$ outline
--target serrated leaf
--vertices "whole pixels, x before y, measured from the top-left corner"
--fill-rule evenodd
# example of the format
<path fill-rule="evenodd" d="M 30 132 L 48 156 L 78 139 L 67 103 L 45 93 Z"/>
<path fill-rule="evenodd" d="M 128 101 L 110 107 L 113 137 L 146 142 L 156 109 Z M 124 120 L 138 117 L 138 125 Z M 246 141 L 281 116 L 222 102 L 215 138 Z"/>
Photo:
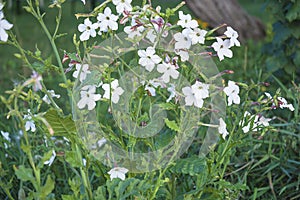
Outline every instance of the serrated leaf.
<path fill-rule="evenodd" d="M 55 181 L 52 179 L 50 175 L 48 175 L 47 178 L 45 185 L 41 187 L 41 199 L 45 199 L 53 190 L 55 185 Z"/>
<path fill-rule="evenodd" d="M 17 168 L 14 166 L 15 173 L 19 180 L 20 179 L 22 181 L 34 181 L 34 178 L 32 170 L 33 169 L 27 168 L 23 165 L 21 165 Z"/>
<path fill-rule="evenodd" d="M 95 200 L 99 200 L 106 199 L 106 191 L 105 186 L 99 186 L 95 192 L 94 191 L 94 196 Z"/>
<path fill-rule="evenodd" d="M 140 195 L 146 192 L 146 191 L 152 187 L 148 182 L 139 180 L 140 179 L 132 178 L 128 178 L 123 181 L 119 179 L 114 179 L 111 181 L 108 180 L 106 186 L 107 184 L 107 189 L 109 193 L 109 198 L 107 199 L 112 199 L 125 200 L 130 198 L 128 197 L 138 197 L 143 195 Z"/>
<path fill-rule="evenodd" d="M 196 156 L 194 156 L 187 158 L 178 160 L 176 161 L 176 165 L 171 168 L 171 172 L 172 171 L 176 173 L 188 174 L 192 176 L 208 172 L 207 171 L 207 167 L 205 158 L 201 158 Z"/>
<path fill-rule="evenodd" d="M 54 132 L 54 136 L 66 136 L 68 137 L 76 132 L 76 127 L 74 122 L 71 117 L 72 116 L 67 116 L 65 117 L 60 115 L 56 110 L 52 109 L 50 109 L 44 116 L 45 118 L 52 128 Z"/>
<path fill-rule="evenodd" d="M 168 128 L 170 128 L 170 129 L 178 132 L 180 130 L 178 125 L 177 124 L 174 120 L 171 121 L 167 118 L 165 118 L 165 122 Z"/>

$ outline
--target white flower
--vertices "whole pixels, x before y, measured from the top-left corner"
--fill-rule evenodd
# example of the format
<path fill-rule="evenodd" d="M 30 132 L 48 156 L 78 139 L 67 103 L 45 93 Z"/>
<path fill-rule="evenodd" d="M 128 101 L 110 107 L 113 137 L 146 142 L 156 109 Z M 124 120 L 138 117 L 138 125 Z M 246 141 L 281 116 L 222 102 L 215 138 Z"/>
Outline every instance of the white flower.
<path fill-rule="evenodd" d="M 282 97 L 279 97 L 277 98 L 279 102 L 278 101 L 279 105 L 279 106 L 282 110 L 283 108 L 287 108 L 291 111 L 294 111 L 295 110 L 292 104 L 288 104 L 286 99 Z"/>
<path fill-rule="evenodd" d="M 228 106 L 232 105 L 232 103 L 236 104 L 240 104 L 239 89 L 239 87 L 234 83 L 236 82 L 230 81 L 228 82 L 228 86 L 223 89 L 225 90 L 223 90 L 228 97 Z"/>
<path fill-rule="evenodd" d="M 34 122 L 31 116 L 32 115 L 24 115 L 24 120 L 26 120 L 25 126 L 25 130 L 27 131 L 31 130 L 31 132 L 35 132 L 36 131 L 36 127 Z"/>
<path fill-rule="evenodd" d="M 105 91 L 104 96 L 103 94 L 103 98 L 110 99 L 110 92 L 111 94 L 111 98 L 112 102 L 116 104 L 117 103 L 118 103 L 120 97 L 118 97 L 124 93 L 124 90 L 120 87 L 119 86 L 118 80 L 116 78 L 115 80 L 110 83 L 112 84 L 103 84 L 102 87 Z"/>
<path fill-rule="evenodd" d="M 54 161 L 54 160 L 56 156 L 56 153 L 53 149 L 52 154 L 52 155 L 49 160 L 44 162 L 45 165 L 51 166 Z"/>
<path fill-rule="evenodd" d="M 222 136 L 225 141 L 226 136 L 229 134 L 226 128 L 226 124 L 222 118 L 220 118 L 219 121 L 218 131 Z"/>
<path fill-rule="evenodd" d="M 243 127 L 242 129 L 244 133 L 245 133 L 249 132 L 251 123 L 250 123 L 253 117 L 254 117 L 256 116 L 251 116 L 251 115 L 247 110 L 244 114 L 243 118 L 240 122 L 239 125 Z M 248 118 L 249 118 L 247 125 L 245 125 L 247 117 Z M 250 116 L 252 117 L 249 117 Z"/>
<path fill-rule="evenodd" d="M 125 168 L 121 167 L 116 167 L 112 169 L 107 173 L 110 175 L 110 179 L 113 180 L 115 178 L 120 178 L 121 180 L 125 180 L 125 175 L 129 170 Z"/>
<path fill-rule="evenodd" d="M 149 80 L 149 85 L 148 83 L 145 87 L 145 90 L 149 92 L 151 96 L 156 96 L 156 89 L 158 86 L 163 87 L 163 85 L 159 82 L 157 82 L 157 81 L 153 79 L 154 80 Z M 143 84 L 145 84 L 145 81 L 140 82 Z"/>
<path fill-rule="evenodd" d="M 172 99 L 172 98 L 176 97 L 176 92 L 175 85 L 173 84 L 171 84 L 171 86 L 167 88 L 167 91 L 170 92 L 170 96 L 169 97 L 166 101 L 166 102 L 170 102 Z"/>
<path fill-rule="evenodd" d="M 43 89 L 43 87 L 41 83 L 41 82 L 43 79 L 43 78 L 40 74 L 35 71 L 33 71 L 31 76 L 31 80 L 30 78 L 29 82 L 33 82 L 33 86 L 32 87 L 33 91 L 35 91 L 35 92 Z M 26 84 L 27 80 L 26 82 L 23 84 Z"/>
<path fill-rule="evenodd" d="M 147 33 L 146 38 L 148 39 L 153 43 L 154 43 L 157 36 L 155 30 L 154 29 L 150 29 Z"/>
<path fill-rule="evenodd" d="M 0 12 L 3 8 L 5 6 L 1 3 L 3 2 L 0 2 Z"/>
<path fill-rule="evenodd" d="M 102 138 L 101 139 L 97 141 L 97 144 L 99 148 L 103 146 L 107 141 L 104 137 Z"/>
<path fill-rule="evenodd" d="M 175 45 L 175 49 L 189 49 L 191 46 L 192 42 L 189 36 L 190 30 L 186 29 L 185 29 L 181 32 L 183 33 L 178 33 L 174 34 L 174 38 L 176 42 Z"/>
<path fill-rule="evenodd" d="M 157 71 L 160 73 L 163 73 L 162 77 L 161 77 L 165 83 L 168 83 L 170 81 L 170 77 L 174 78 L 172 79 L 177 79 L 179 77 L 179 73 L 176 69 L 175 66 L 170 63 L 167 63 L 163 62 L 163 63 L 158 65 L 157 67 Z"/>
<path fill-rule="evenodd" d="M 179 11 L 179 19 L 180 19 L 177 23 L 177 25 L 179 25 L 183 28 L 194 28 L 198 27 L 198 24 L 196 20 L 192 20 L 192 18 L 190 14 L 184 15 L 182 11 Z"/>
<path fill-rule="evenodd" d="M 83 158 L 82 161 L 83 166 L 86 167 L 86 162 L 87 162 L 85 158 Z"/>
<path fill-rule="evenodd" d="M 183 61 L 184 62 L 189 60 L 189 55 L 188 51 L 184 50 L 176 50 L 175 48 L 175 53 L 180 56 L 182 62 Z"/>
<path fill-rule="evenodd" d="M 182 90 L 182 91 L 185 96 L 185 105 L 190 106 L 194 105 L 199 108 L 202 108 L 204 103 L 203 99 L 207 98 L 209 95 L 209 90 L 208 92 L 209 85 L 196 81 L 196 83 L 190 87 L 184 87 Z"/>
<path fill-rule="evenodd" d="M 238 38 L 238 33 L 230 27 L 227 27 L 227 31 L 224 33 L 230 40 L 230 46 L 235 46 L 233 45 L 237 46 L 240 46 L 240 43 L 237 38 Z"/>
<path fill-rule="evenodd" d="M 132 39 L 137 36 L 141 36 L 143 31 L 144 31 L 144 27 L 143 26 L 135 27 L 130 26 L 126 26 L 124 29 L 124 32 L 128 34 L 128 38 L 131 38 Z"/>
<path fill-rule="evenodd" d="M 216 37 L 217 42 L 214 42 L 212 45 L 212 46 L 217 53 L 218 56 L 221 62 L 224 58 L 224 56 L 227 57 L 232 58 L 233 54 L 231 50 L 228 48 L 232 47 L 230 45 L 230 40 L 228 39 L 224 40 L 224 41 L 220 38 Z"/>
<path fill-rule="evenodd" d="M 209 85 L 207 84 L 201 83 L 203 82 L 196 81 L 195 84 L 194 84 L 191 86 L 193 90 L 193 91 L 197 91 L 195 93 L 196 98 L 199 98 L 204 99 L 209 97 Z"/>
<path fill-rule="evenodd" d="M 162 60 L 159 56 L 155 54 L 155 50 L 154 47 L 149 47 L 145 50 L 139 50 L 138 52 L 139 58 L 140 56 L 139 63 L 139 64 L 143 66 L 150 72 L 152 71 L 156 64 L 159 64 Z"/>
<path fill-rule="evenodd" d="M 89 65 L 87 64 L 80 65 L 82 64 L 76 64 L 76 71 L 74 71 L 73 76 L 74 78 L 78 78 L 78 74 L 79 76 L 80 83 L 81 82 L 83 82 L 86 78 L 87 74 L 89 74 L 92 72 L 90 71 L 89 70 Z"/>
<path fill-rule="evenodd" d="M 50 94 L 52 98 L 60 98 L 60 95 L 59 94 L 55 94 L 55 91 L 53 90 L 47 90 L 49 94 Z M 51 102 L 48 96 L 46 95 L 41 99 L 48 104 L 52 103 Z"/>
<path fill-rule="evenodd" d="M 193 45 L 198 44 L 196 43 L 204 44 L 205 38 L 205 34 L 206 36 L 207 32 L 206 30 L 202 30 L 198 28 L 195 28 L 194 30 L 189 33 L 189 38 L 190 36 Z"/>
<path fill-rule="evenodd" d="M 264 116 L 260 116 L 258 121 L 257 122 L 258 125 L 261 125 L 265 127 L 269 126 L 269 121 L 273 120 L 270 118 L 265 118 Z"/>
<path fill-rule="evenodd" d="M 0 5 L 0 7 L 2 7 L 0 10 L 0 36 L 0 41 L 7 42 L 8 38 L 8 34 L 5 32 L 13 27 L 14 26 L 7 21 L 8 20 L 3 19 L 4 17 L 4 15 L 2 11 L 1 10 L 4 7 L 2 6 L 4 5 Z"/>
<path fill-rule="evenodd" d="M 10 139 L 9 134 L 10 133 L 6 132 L 1 131 L 1 133 L 5 140 L 8 140 L 6 141 L 11 142 L 11 137 Z"/>
<path fill-rule="evenodd" d="M 104 13 L 99 13 L 97 17 L 98 23 L 99 23 L 100 31 L 106 32 L 109 30 L 107 29 L 116 30 L 118 29 L 118 23 L 116 21 L 118 20 L 118 16 L 114 15 L 109 7 L 106 7 L 104 11 Z"/>
<path fill-rule="evenodd" d="M 101 99 L 101 95 L 99 94 L 95 94 L 96 90 L 96 86 L 94 85 L 87 85 L 83 87 L 82 88 L 80 94 L 81 98 L 77 104 L 77 105 L 79 109 L 83 109 L 86 105 L 88 106 L 88 110 L 90 110 L 94 109 L 96 105 L 96 101 L 97 101 Z"/>
<path fill-rule="evenodd" d="M 78 29 L 78 30 L 83 33 L 80 36 L 80 40 L 83 41 L 89 40 L 90 36 L 92 37 L 96 37 L 96 29 L 98 28 L 98 24 L 97 23 L 93 23 L 88 19 L 90 18 L 86 18 L 84 21 L 84 24 L 79 24 Z"/>
<path fill-rule="evenodd" d="M 116 4 L 116 9 L 119 14 L 122 14 L 125 10 L 128 11 L 132 11 L 132 7 L 131 4 L 132 0 L 112 0 L 112 2 L 115 6 Z"/>
<path fill-rule="evenodd" d="M 262 127 L 266 127 L 269 126 L 269 121 L 273 120 L 269 118 L 265 118 L 264 116 L 260 115 L 252 115 L 247 111 L 246 111 L 242 120 L 240 123 L 240 126 L 244 127 L 242 129 L 244 133 L 248 133 L 250 130 L 250 129 L 254 131 L 260 131 Z M 246 120 L 248 117 L 247 124 L 248 125 L 244 125 L 246 124 Z M 252 122 L 253 120 L 253 124 Z"/>
<path fill-rule="evenodd" d="M 85 0 L 81 0 L 85 6 L 86 3 Z"/>

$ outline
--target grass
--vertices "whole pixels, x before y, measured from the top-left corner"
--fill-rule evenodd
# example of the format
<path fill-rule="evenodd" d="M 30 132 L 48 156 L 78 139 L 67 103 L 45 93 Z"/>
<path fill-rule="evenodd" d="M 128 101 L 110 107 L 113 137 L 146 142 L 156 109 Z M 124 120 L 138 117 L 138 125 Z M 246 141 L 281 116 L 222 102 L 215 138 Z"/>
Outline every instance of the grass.
<path fill-rule="evenodd" d="M 299 189 L 300 181 L 299 172 L 300 166 L 299 155 L 299 134 L 300 131 L 298 109 L 292 114 L 283 111 L 274 111 L 274 114 L 281 116 L 273 121 L 276 130 L 268 132 L 263 138 L 247 135 L 245 142 L 236 149 L 235 153 L 230 162 L 230 171 L 228 171 L 226 178 L 233 182 L 244 183 L 249 187 L 242 195 L 241 199 L 299 199 Z M 249 43 L 239 48 L 234 48 L 234 58 L 221 63 L 217 63 L 221 70 L 228 69 L 234 70 L 235 74 L 224 77 L 230 79 L 242 82 L 260 82 L 269 81 L 271 74 L 268 74 L 263 65 L 262 58 L 260 54 L 261 44 L 254 43 Z M 6 17 L 10 22 L 14 24 L 14 30 L 22 45 L 29 50 L 34 51 L 36 47 L 42 50 L 42 56 L 46 58 L 52 54 L 50 46 L 40 28 L 37 21 L 31 16 L 24 12 L 20 15 L 15 15 L 10 11 L 6 11 Z M 14 82 L 20 82 L 24 77 L 28 77 L 31 72 L 25 69 L 20 61 L 12 55 L 17 52 L 14 48 L 7 45 L 0 45 L 0 68 L 3 73 L 0 76 L 1 92 L 7 89 L 11 89 Z M 78 12 L 87 11 L 89 8 L 82 9 L 81 3 L 77 2 L 74 10 L 71 9 L 71 3 L 67 1 L 60 32 L 68 34 L 64 37 L 60 38 L 57 43 L 60 48 L 60 54 L 63 55 L 63 49 L 70 52 L 75 51 L 72 42 L 73 33 L 78 33 L 77 28 L 79 21 L 75 18 L 74 14 Z M 271 24 L 271 18 L 265 12 L 261 12 L 263 8 L 263 2 L 258 0 L 252 1 L 240 0 L 240 2 L 249 13 L 260 18 L 267 24 Z M 294 101 L 294 105 L 298 107 L 300 99 L 299 88 L 286 89 L 282 84 L 282 90 L 290 93 L 290 98 Z M 163 9 L 177 5 L 180 1 L 174 0 L 153 1 L 153 5 L 161 5 Z M 53 31 L 55 11 L 46 9 L 46 14 L 45 21 Z M 279 84 L 275 80 L 270 88 L 264 88 L 264 90 L 275 90 Z M 50 77 L 53 82 L 57 81 L 55 77 Z M 187 7 L 183 7 L 185 11 L 188 12 Z"/>

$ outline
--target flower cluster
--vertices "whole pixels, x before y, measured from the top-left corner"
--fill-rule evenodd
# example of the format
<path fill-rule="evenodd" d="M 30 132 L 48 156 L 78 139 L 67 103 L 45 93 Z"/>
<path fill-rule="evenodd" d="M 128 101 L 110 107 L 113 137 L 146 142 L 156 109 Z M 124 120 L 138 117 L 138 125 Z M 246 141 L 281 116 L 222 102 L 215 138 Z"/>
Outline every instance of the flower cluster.
<path fill-rule="evenodd" d="M 4 16 L 3 9 L 4 5 L 0 2 L 0 41 L 7 42 L 8 38 L 8 35 L 6 31 L 11 29 L 13 26 L 13 25 L 9 23 L 5 18 L 4 20 Z"/>

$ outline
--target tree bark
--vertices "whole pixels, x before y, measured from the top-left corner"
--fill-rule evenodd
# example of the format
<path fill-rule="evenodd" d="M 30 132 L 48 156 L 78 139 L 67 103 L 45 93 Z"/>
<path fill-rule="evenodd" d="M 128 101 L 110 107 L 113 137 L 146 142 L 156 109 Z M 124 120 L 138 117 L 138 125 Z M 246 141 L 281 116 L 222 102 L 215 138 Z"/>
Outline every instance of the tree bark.
<path fill-rule="evenodd" d="M 266 34 L 265 27 L 261 21 L 255 17 L 249 15 L 239 4 L 236 0 L 185 0 L 186 3 L 195 15 L 198 18 L 203 21 L 208 23 L 212 27 L 216 27 L 222 24 L 226 24 L 230 26 L 236 30 L 239 34 L 239 40 L 243 42 L 248 39 L 258 40 L 264 38 Z M 224 33 L 224 28 L 217 31 L 220 35 Z"/>

